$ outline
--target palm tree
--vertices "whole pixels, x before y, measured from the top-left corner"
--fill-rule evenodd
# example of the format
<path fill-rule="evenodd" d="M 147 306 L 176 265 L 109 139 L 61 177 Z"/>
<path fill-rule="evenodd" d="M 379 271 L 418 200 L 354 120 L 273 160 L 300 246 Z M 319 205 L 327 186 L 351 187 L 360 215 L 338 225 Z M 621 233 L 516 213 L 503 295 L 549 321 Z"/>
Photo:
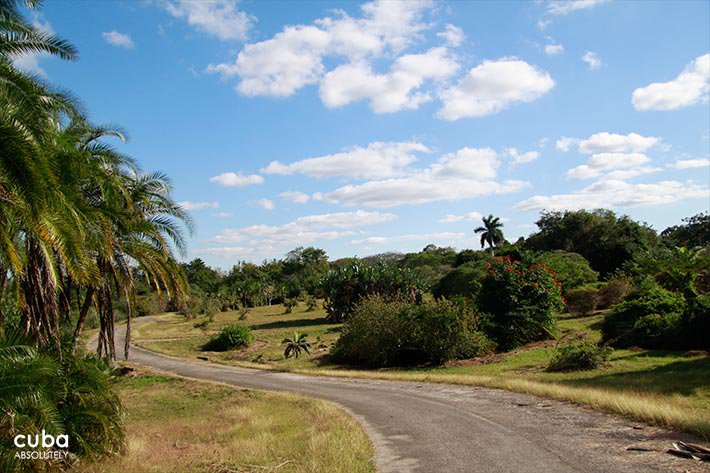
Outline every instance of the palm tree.
<path fill-rule="evenodd" d="M 52 260 L 56 253 L 67 255 L 76 252 L 78 239 L 66 237 L 79 228 L 71 210 L 56 191 L 52 164 L 43 151 L 52 138 L 58 114 L 75 112 L 76 103 L 69 94 L 54 90 L 42 82 L 38 77 L 26 75 L 14 68 L 12 59 L 22 54 L 43 52 L 71 60 L 76 58 L 76 49 L 70 44 L 38 29 L 24 19 L 19 10 L 20 1 L 12 0 L 0 0 L 0 212 L 0 272 L 9 271 L 22 299 L 22 327 L 42 344 L 56 347 L 59 356 L 59 341 L 54 298 L 57 269 Z M 39 2 L 27 0 L 23 4 L 31 8 L 36 7 Z"/>
<path fill-rule="evenodd" d="M 502 229 L 503 225 L 498 217 L 493 217 L 493 215 L 489 215 L 488 217 L 482 217 L 483 225 L 475 229 L 475 233 L 481 233 L 481 248 L 484 248 L 485 244 L 488 243 L 492 257 L 494 254 L 494 247 L 499 245 L 505 241 Z"/>
<path fill-rule="evenodd" d="M 293 338 L 285 338 L 282 342 L 285 346 L 284 357 L 288 358 L 292 355 L 298 358 L 303 350 L 305 353 L 310 354 L 309 350 L 311 346 L 309 342 L 306 339 L 308 335 L 304 333 L 293 332 Z"/>

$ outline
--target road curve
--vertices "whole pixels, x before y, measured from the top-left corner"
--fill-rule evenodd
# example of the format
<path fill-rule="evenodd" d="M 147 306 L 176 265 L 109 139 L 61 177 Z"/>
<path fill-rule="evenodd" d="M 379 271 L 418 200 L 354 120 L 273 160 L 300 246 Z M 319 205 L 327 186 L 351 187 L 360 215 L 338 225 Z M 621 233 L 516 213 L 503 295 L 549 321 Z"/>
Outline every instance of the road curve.
<path fill-rule="evenodd" d="M 384 473 L 424 472 L 429 473 L 479 472 L 483 473 L 658 472 L 681 471 L 697 468 L 694 462 L 673 457 L 661 452 L 672 440 L 683 436 L 568 404 L 495 389 L 437 384 L 306 376 L 226 366 L 202 361 L 169 357 L 133 346 L 129 361 L 186 377 L 221 382 L 241 387 L 274 391 L 290 391 L 333 401 L 347 409 L 363 423 L 375 446 L 377 468 Z M 641 444 L 657 451 L 627 451 L 627 446 Z"/>

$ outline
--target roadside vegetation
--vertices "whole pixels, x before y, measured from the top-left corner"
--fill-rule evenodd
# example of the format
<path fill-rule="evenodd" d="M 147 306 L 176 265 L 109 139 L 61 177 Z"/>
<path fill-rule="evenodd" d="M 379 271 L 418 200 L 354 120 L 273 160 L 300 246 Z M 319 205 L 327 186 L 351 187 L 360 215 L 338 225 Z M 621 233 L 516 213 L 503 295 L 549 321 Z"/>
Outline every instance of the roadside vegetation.
<path fill-rule="evenodd" d="M 431 245 L 410 254 L 390 253 L 331 261 L 320 248 L 296 248 L 284 257 L 257 264 L 242 261 L 223 274 L 198 259 L 180 264 L 192 225 L 189 215 L 173 198 L 169 177 L 159 172 L 147 172 L 115 145 L 127 139 L 120 127 L 93 124 L 78 99 L 41 78 L 21 72 L 12 63 L 19 54 L 48 54 L 71 62 L 79 57 L 75 46 L 38 28 L 22 14 L 42 3 L 32 0 L 0 0 L 0 409 L 0 471 L 58 470 L 95 460 L 94 466 L 132 446 L 142 453 L 116 460 L 116 471 L 138 470 L 150 444 L 141 432 L 157 433 L 195 411 L 194 425 L 207 431 L 181 450 L 205 452 L 210 441 L 224 441 L 224 450 L 245 449 L 244 465 L 277 466 L 284 471 L 370 471 L 360 431 L 333 408 L 294 397 L 288 403 L 311 406 L 307 422 L 285 407 L 280 397 L 205 388 L 190 398 L 176 388 L 188 382 L 148 378 L 123 384 L 135 428 L 125 435 L 122 403 L 115 390 L 115 359 L 128 356 L 131 340 L 159 352 L 214 361 L 319 374 L 471 384 L 517 390 L 580 403 L 710 437 L 710 214 L 699 214 L 661 232 L 609 210 L 542 212 L 533 235 L 508 243 L 501 218 L 489 215 L 471 235 L 480 235 L 481 248 L 458 250 Z M 14 459 L 13 434 L 20 428 L 25 433 L 71 434 L 68 459 L 60 462 L 23 462 Z M 242 396 L 249 409 L 230 411 L 237 430 L 213 431 L 215 405 L 232 396 Z M 174 453 L 170 471 L 194 471 L 193 457 Z M 325 444 L 340 439 L 360 445 L 353 458 Z M 96 331 L 98 344 L 95 356 L 82 350 L 87 330 Z M 124 321 L 127 335 L 124 347 L 115 346 L 115 323 Z M 132 333 L 136 317 L 172 312 L 140 326 Z M 298 461 L 277 464 L 277 451 L 289 452 Z M 166 405 L 186 406 L 181 413 L 160 407 Z M 271 421 L 259 416 L 280 411 Z"/>
<path fill-rule="evenodd" d="M 126 133 L 117 126 L 93 124 L 79 101 L 70 92 L 48 84 L 42 76 L 26 74 L 15 67 L 13 60 L 24 54 L 47 54 L 72 62 L 79 54 L 71 43 L 43 30 L 24 15 L 41 6 L 39 1 L 1 0 L 0 5 L 0 472 L 60 470 L 87 459 L 103 459 L 123 451 L 124 439 L 121 402 L 114 389 L 113 361 L 120 355 L 113 336 L 116 320 L 127 320 L 128 341 L 138 286 L 149 286 L 177 310 L 187 296 L 187 281 L 174 253 L 185 249 L 185 236 L 192 226 L 186 211 L 172 200 L 170 179 L 160 172 L 143 172 L 135 160 L 119 151 L 113 144 L 126 141 Z M 66 459 L 16 458 L 15 435 L 37 434 L 69 437 Z M 85 353 L 80 343 L 85 328 L 97 328 L 99 349 L 95 355 Z M 41 444 L 34 451 L 39 457 L 51 448 Z M 121 353 L 127 356 L 129 347 L 127 342 Z"/>
<path fill-rule="evenodd" d="M 317 472 L 367 473 L 375 471 L 371 444 L 361 426 L 343 410 L 330 403 L 293 394 L 273 393 L 240 389 L 220 384 L 170 377 L 140 371 L 137 376 L 123 376 L 116 386 L 125 406 L 127 443 L 124 454 L 102 462 L 82 462 L 72 471 L 83 472 L 127 473 L 140 472 L 249 472 L 272 471 L 294 473 Z"/>
<path fill-rule="evenodd" d="M 516 390 L 580 403 L 662 425 L 686 430 L 710 437 L 710 360 L 708 356 L 710 256 L 707 250 L 710 234 L 710 215 L 698 215 L 658 235 L 646 226 L 608 211 L 544 213 L 538 222 L 539 231 L 513 244 L 499 241 L 491 258 L 488 238 L 482 238 L 484 250 L 456 250 L 429 246 L 419 253 L 333 261 L 312 293 L 302 292 L 291 312 L 279 305 L 249 307 L 249 319 L 239 320 L 238 311 L 228 309 L 197 317 L 198 324 L 181 314 L 162 316 L 138 328 L 138 343 L 145 348 L 177 356 L 201 356 L 215 362 L 316 374 L 472 384 Z M 245 348 L 218 353 L 203 351 L 204 343 L 224 326 L 237 322 L 250 328 L 255 340 Z M 282 343 L 296 331 L 313 348 L 299 357 L 285 357 Z M 215 271 L 216 287 L 227 282 Z M 314 310 L 313 297 L 323 302 Z M 500 225 L 489 231 L 503 232 Z M 250 271 L 264 268 L 254 264 Z"/>

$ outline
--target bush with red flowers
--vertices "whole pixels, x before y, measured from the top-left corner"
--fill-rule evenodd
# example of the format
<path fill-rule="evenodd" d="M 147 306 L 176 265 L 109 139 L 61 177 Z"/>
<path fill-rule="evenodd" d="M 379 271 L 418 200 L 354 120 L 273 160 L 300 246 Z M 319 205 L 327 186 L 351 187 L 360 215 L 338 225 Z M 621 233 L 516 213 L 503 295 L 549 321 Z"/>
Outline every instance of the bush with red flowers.
<path fill-rule="evenodd" d="M 492 258 L 486 268 L 487 272 L 481 282 L 481 290 L 478 300 L 479 310 L 488 316 L 487 333 L 498 345 L 499 349 L 508 350 L 529 342 L 550 338 L 556 330 L 556 320 L 555 313 L 564 307 L 561 285 L 556 279 L 554 272 L 544 265 L 538 264 L 528 265 L 507 257 Z"/>

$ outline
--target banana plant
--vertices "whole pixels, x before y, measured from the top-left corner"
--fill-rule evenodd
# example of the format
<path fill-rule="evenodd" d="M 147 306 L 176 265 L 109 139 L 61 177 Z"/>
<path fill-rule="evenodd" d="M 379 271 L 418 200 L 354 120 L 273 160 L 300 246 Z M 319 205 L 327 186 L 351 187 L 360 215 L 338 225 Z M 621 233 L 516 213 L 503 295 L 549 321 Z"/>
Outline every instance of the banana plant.
<path fill-rule="evenodd" d="M 287 358 L 293 356 L 298 359 L 303 351 L 309 355 L 311 346 L 307 339 L 308 334 L 295 332 L 294 331 L 293 338 L 285 338 L 282 342 L 283 345 L 285 345 L 284 357 Z"/>

